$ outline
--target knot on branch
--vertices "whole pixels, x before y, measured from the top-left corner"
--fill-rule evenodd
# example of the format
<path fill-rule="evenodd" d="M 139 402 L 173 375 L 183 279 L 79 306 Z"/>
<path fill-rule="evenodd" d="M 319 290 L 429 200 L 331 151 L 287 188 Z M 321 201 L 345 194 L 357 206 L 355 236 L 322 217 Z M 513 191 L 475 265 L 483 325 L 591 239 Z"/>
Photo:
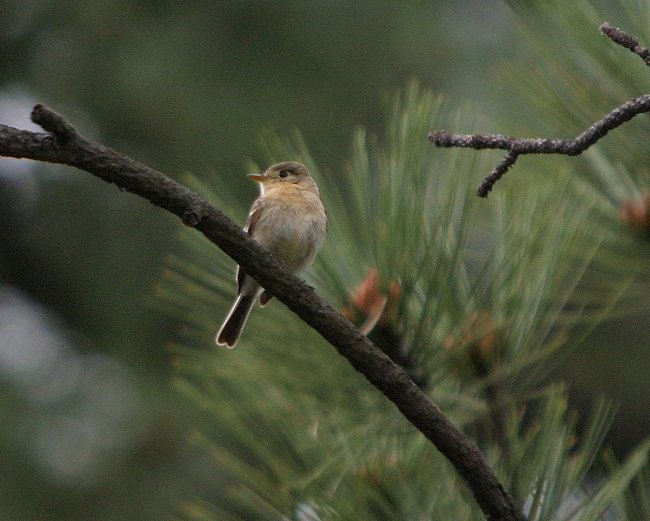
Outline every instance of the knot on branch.
<path fill-rule="evenodd" d="M 77 139 L 78 134 L 75 128 L 71 125 L 60 115 L 42 104 L 36 104 L 31 113 L 31 120 L 48 132 L 52 133 L 60 143 L 69 143 Z"/>
<path fill-rule="evenodd" d="M 186 226 L 191 227 L 195 227 L 199 224 L 201 220 L 201 215 L 199 210 L 194 208 L 187 211 L 183 213 L 182 217 L 182 221 Z"/>

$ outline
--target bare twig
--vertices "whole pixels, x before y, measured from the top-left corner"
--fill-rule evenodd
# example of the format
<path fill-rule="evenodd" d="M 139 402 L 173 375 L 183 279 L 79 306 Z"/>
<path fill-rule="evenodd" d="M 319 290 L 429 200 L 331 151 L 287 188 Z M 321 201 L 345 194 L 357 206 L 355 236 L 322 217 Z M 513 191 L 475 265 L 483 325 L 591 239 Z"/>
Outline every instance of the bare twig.
<path fill-rule="evenodd" d="M 472 148 L 477 150 L 486 149 L 503 149 L 509 151 L 504 158 L 485 179 L 477 192 L 479 196 L 486 197 L 496 182 L 513 166 L 520 155 L 529 154 L 550 154 L 579 155 L 609 132 L 639 114 L 650 111 L 650 95 L 644 95 L 636 98 L 618 107 L 574 139 L 518 138 L 495 135 L 464 135 L 452 134 L 445 131 L 433 131 L 429 133 L 429 139 L 439 147 L 459 147 Z"/>
<path fill-rule="evenodd" d="M 650 93 L 633 99 L 613 110 L 574 139 L 520 138 L 508 137 L 500 135 L 465 135 L 453 134 L 446 131 L 431 131 L 427 137 L 438 147 L 460 147 L 478 149 L 501 149 L 509 151 L 504 158 L 484 180 L 476 193 L 481 197 L 487 197 L 494 185 L 515 163 L 520 155 L 529 154 L 550 154 L 579 155 L 612 130 L 639 114 L 650 112 Z M 650 51 L 639 45 L 638 41 L 617 28 L 606 23 L 601 26 L 601 31 L 617 43 L 629 49 L 650 65 Z"/>
<path fill-rule="evenodd" d="M 290 273 L 235 224 L 203 197 L 171 179 L 113 150 L 83 137 L 60 116 L 42 105 L 36 105 L 31 119 L 52 133 L 37 133 L 0 125 L 0 155 L 66 164 L 86 171 L 125 190 L 145 198 L 181 218 L 185 224 L 198 230 L 231 257 L 277 298 L 285 304 L 339 351 L 349 363 L 395 404 L 405 417 L 445 455 L 467 482 L 486 519 L 512 521 L 523 519 L 509 494 L 503 488 L 475 443 L 461 432 L 413 382 L 404 370 L 381 351 L 348 320 L 315 293 L 313 289 Z"/>
<path fill-rule="evenodd" d="M 600 26 L 600 31 L 616 43 L 628 49 L 643 59 L 646 65 L 650 66 L 650 51 L 648 48 L 642 47 L 636 39 L 622 31 L 622 30 L 613 26 L 606 22 Z"/>

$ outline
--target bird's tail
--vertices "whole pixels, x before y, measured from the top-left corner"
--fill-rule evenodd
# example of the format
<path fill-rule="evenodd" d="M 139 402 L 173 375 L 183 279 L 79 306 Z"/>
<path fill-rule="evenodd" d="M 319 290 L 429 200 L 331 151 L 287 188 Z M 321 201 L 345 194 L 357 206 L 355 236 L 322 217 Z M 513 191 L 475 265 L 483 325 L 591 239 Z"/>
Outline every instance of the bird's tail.
<path fill-rule="evenodd" d="M 257 299 L 257 292 L 252 295 L 244 293 L 239 295 L 216 337 L 216 345 L 226 345 L 231 349 L 235 347 L 244 326 Z"/>

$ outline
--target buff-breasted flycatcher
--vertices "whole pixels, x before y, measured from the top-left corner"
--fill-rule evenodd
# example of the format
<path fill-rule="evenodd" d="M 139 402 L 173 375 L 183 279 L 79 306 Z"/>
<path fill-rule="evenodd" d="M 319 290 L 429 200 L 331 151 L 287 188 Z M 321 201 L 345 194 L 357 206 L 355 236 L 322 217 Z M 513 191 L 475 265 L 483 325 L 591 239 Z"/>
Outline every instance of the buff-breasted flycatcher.
<path fill-rule="evenodd" d="M 306 269 L 312 262 L 325 237 L 327 217 L 320 196 L 318 187 L 305 166 L 297 162 L 284 162 L 272 166 L 262 173 L 248 176 L 260 183 L 261 194 L 253 203 L 244 230 L 274 256 L 283 261 L 286 267 L 294 273 Z M 216 344 L 234 348 L 250 313 L 259 296 L 260 305 L 265 306 L 272 296 L 238 266 L 235 274 L 238 285 L 238 295 L 216 338 Z"/>

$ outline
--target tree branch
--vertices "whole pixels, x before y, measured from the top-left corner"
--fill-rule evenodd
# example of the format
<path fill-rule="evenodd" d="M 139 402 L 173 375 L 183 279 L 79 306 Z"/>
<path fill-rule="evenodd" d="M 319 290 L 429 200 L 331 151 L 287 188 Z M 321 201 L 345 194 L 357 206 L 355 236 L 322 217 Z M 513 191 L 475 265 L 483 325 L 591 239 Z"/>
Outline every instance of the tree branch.
<path fill-rule="evenodd" d="M 445 148 L 456 147 L 472 148 L 477 150 L 488 149 L 501 149 L 509 151 L 504 158 L 484 180 L 476 193 L 481 197 L 487 197 L 494 185 L 515 163 L 520 155 L 529 154 L 550 154 L 579 155 L 590 147 L 609 132 L 639 114 L 650 112 L 650 93 L 633 99 L 613 110 L 574 139 L 520 138 L 508 137 L 500 135 L 465 135 L 453 134 L 443 130 L 430 132 L 428 137 L 436 146 Z M 650 50 L 639 45 L 638 41 L 617 28 L 605 23 L 599 29 L 616 43 L 629 49 L 650 65 Z"/>
<path fill-rule="evenodd" d="M 514 521 L 523 518 L 514 505 L 512 498 L 503 488 L 475 443 L 461 432 L 413 382 L 404 371 L 364 336 L 354 325 L 314 292 L 307 284 L 290 273 L 226 216 L 200 195 L 164 175 L 113 150 L 83 137 L 59 115 L 42 105 L 35 105 L 31 119 L 50 133 L 37 133 L 0 125 L 0 155 L 69 165 L 86 171 L 125 190 L 140 196 L 178 216 L 185 224 L 198 230 L 239 264 L 264 287 L 310 325 L 378 389 L 395 404 L 405 417 L 445 455 L 467 482 L 487 520 Z"/>
<path fill-rule="evenodd" d="M 641 46 L 637 40 L 620 29 L 613 26 L 606 22 L 600 26 L 601 32 L 610 38 L 614 42 L 628 49 L 643 59 L 646 65 L 650 66 L 650 50 Z"/>

